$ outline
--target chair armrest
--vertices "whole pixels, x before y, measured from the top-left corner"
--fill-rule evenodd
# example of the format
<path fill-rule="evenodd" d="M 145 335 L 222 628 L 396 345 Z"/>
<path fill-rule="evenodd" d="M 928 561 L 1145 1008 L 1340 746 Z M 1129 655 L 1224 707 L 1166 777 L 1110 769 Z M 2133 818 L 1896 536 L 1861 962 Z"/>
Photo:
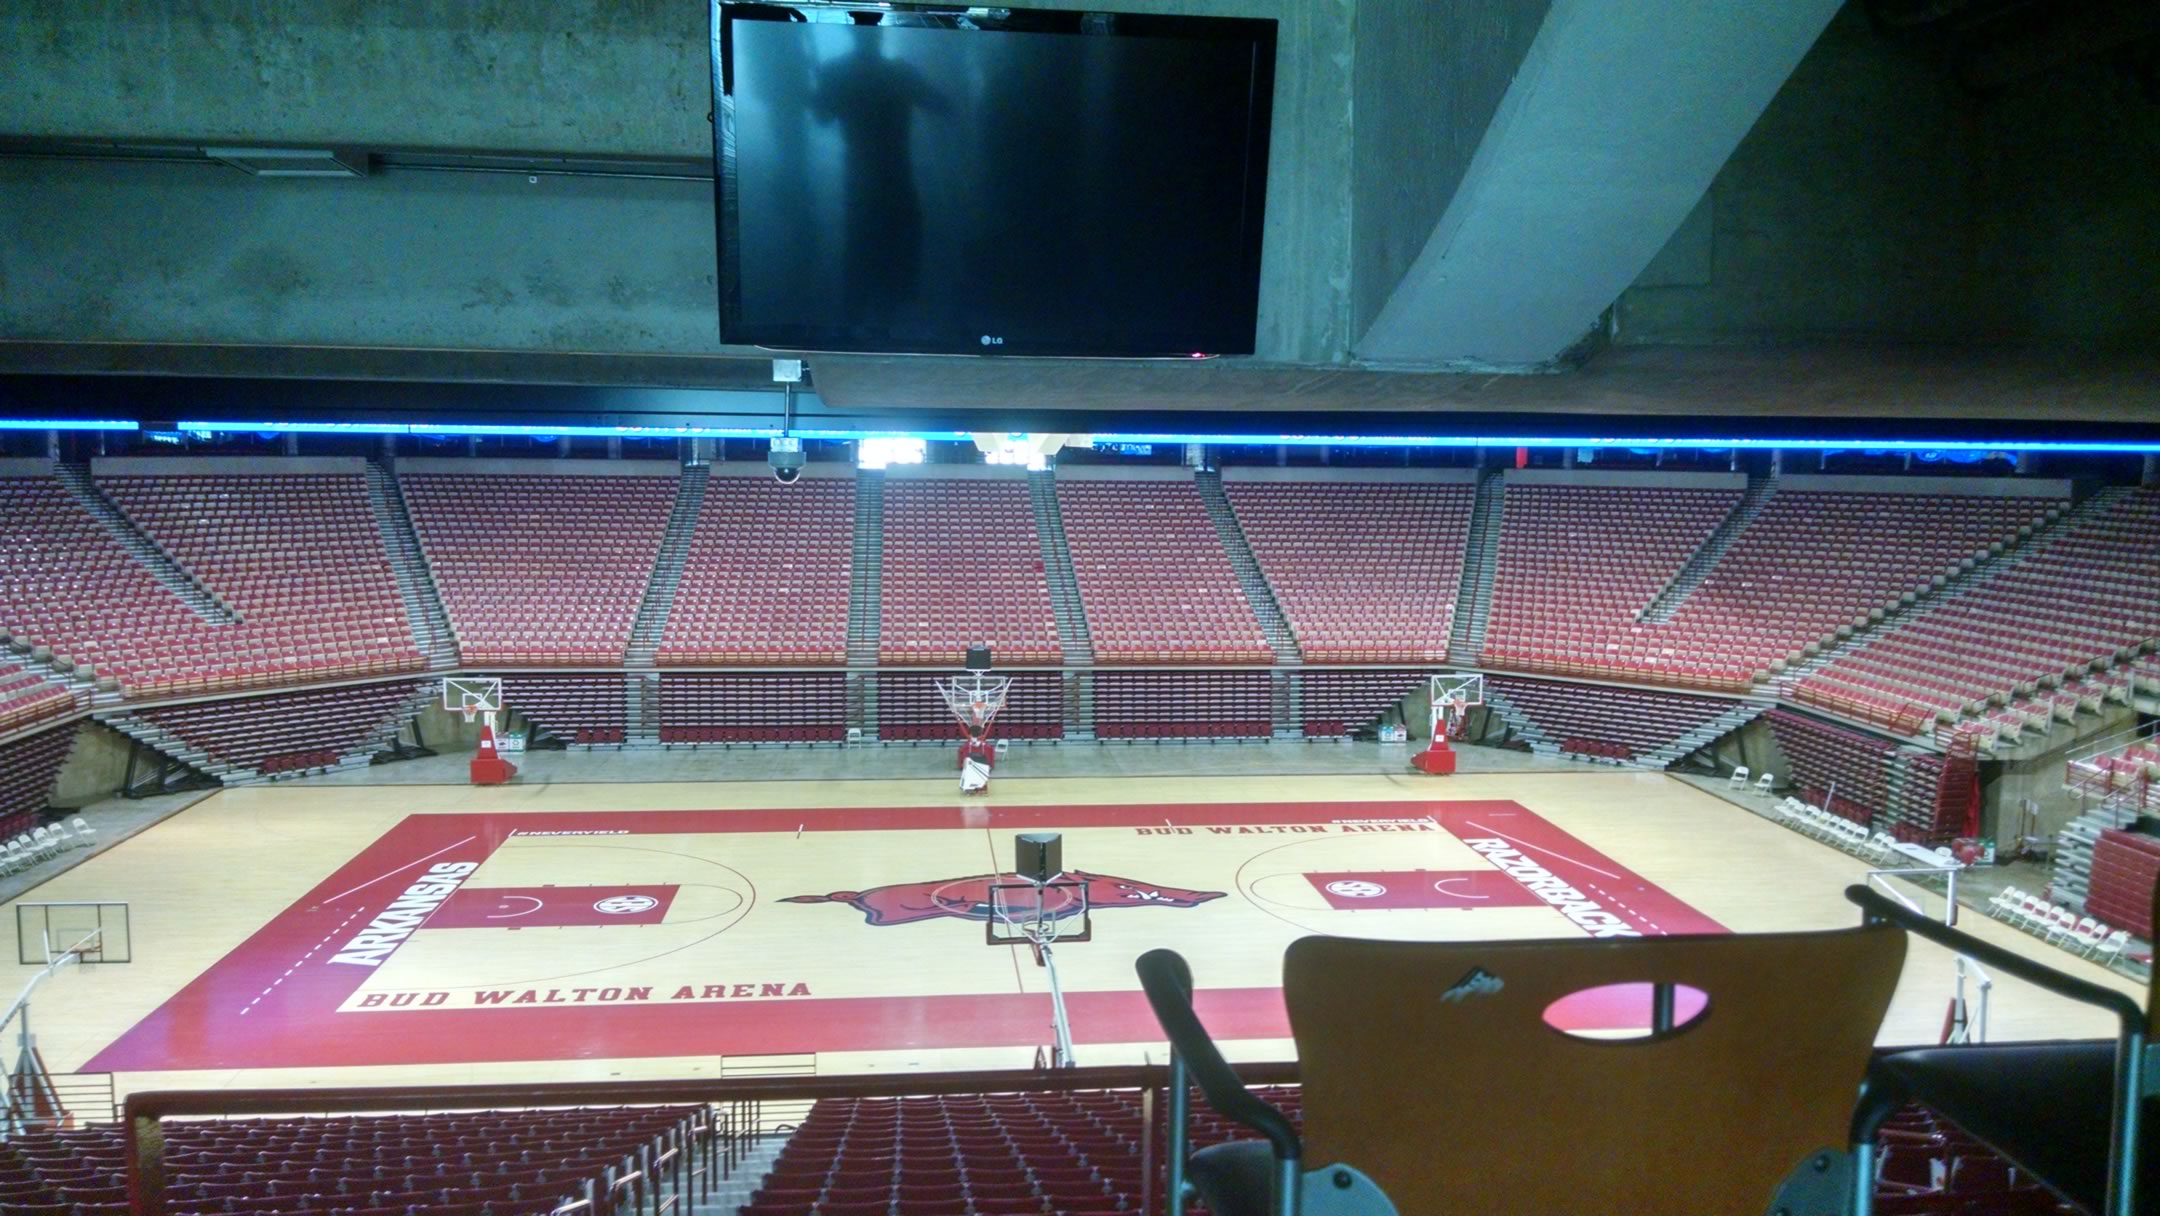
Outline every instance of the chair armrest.
<path fill-rule="evenodd" d="M 2102 1008 L 2118 1016 L 2122 1035 L 2142 1034 L 2146 1023 L 2146 1012 L 2136 1001 L 2121 992 L 2064 973 L 1915 912 L 1863 884 L 1847 887 L 1846 897 L 1862 909 L 1868 918 L 1893 922 L 1911 933 L 2063 997 Z"/>
<path fill-rule="evenodd" d="M 1250 1093 L 1217 1048 L 1192 1009 L 1190 971 L 1184 959 L 1172 950 L 1156 949 L 1139 957 L 1135 966 L 1146 995 L 1174 1051 L 1184 1061 L 1194 1081 L 1215 1111 L 1265 1136 L 1278 1160 L 1302 1160 L 1302 1145 L 1296 1129 L 1279 1109 Z"/>

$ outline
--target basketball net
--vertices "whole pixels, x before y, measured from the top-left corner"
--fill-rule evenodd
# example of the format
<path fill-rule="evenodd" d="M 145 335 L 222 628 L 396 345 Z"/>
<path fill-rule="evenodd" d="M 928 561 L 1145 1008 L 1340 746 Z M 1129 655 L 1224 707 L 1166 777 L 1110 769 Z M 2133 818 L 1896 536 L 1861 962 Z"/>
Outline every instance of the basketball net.
<path fill-rule="evenodd" d="M 1011 683 L 1011 678 L 992 678 L 981 672 L 974 672 L 964 679 L 937 680 L 936 686 L 970 743 L 981 744 L 987 737 L 994 719 L 1003 710 Z"/>

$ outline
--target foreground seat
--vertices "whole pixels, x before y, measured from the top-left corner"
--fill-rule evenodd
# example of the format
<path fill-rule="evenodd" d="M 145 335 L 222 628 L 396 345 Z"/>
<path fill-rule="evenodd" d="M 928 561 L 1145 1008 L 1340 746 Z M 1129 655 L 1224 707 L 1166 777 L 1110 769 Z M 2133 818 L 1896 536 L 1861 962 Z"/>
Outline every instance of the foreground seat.
<path fill-rule="evenodd" d="M 2020 1043 L 1920 1049 L 1884 1055 L 1869 1070 L 1867 1097 L 1855 1117 L 1852 1139 L 1857 1157 L 1865 1161 L 1883 1121 L 1907 1103 L 1920 1103 L 1949 1120 L 2083 1211 L 2114 1216 L 2160 1211 L 2160 1181 L 2152 1164 L 2160 1154 L 2151 1120 L 2156 1064 L 2150 1057 L 2152 1032 L 2160 1023 L 2160 1003 L 2150 985 L 2145 1008 L 2122 992 L 2063 973 L 1915 912 L 1864 885 L 1845 892 L 1873 923 L 1892 924 L 2055 994 L 2103 1008 L 2117 1016 L 2120 1029 L 2115 1040 Z M 1871 1197 L 1863 1195 L 1857 1210 L 1865 1216 Z"/>
<path fill-rule="evenodd" d="M 1901 970 L 1905 943 L 1892 925 L 1823 933 L 1544 941 L 1403 943 L 1308 937 L 1286 951 L 1283 983 L 1302 1075 L 1303 1130 L 1242 1086 L 1192 1011 L 1190 972 L 1178 954 L 1157 949 L 1138 960 L 1140 980 L 1172 1046 L 1170 1212 L 1194 1194 L 1219 1216 L 1301 1213 L 1766 1213 L 1780 1207 L 1797 1216 L 1842 1212 L 1856 1189 L 1842 1146 L 1876 1035 Z M 1583 991 L 1622 984 L 1652 1032 L 1625 1041 L 1566 1034 L 1544 1020 L 1554 1003 Z M 1186 1160 L 1187 1076 L 1216 1111 L 1265 1137 L 1205 1149 Z M 1703 1012 L 1675 1023 L 1685 987 L 1708 995 Z"/>

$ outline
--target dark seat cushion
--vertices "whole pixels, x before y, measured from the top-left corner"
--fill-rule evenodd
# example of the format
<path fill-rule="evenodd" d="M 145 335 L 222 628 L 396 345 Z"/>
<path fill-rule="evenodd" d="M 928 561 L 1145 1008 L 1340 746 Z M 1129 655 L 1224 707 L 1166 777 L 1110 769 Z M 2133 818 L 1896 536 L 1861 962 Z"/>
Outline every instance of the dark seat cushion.
<path fill-rule="evenodd" d="M 1268 1141 L 1233 1141 L 1200 1150 L 1188 1159 L 1188 1178 L 1213 1216 L 1267 1216 L 1271 1212 L 1272 1180 L 1276 1167 L 1274 1155 Z"/>
<path fill-rule="evenodd" d="M 1873 1066 L 1878 1075 L 1907 1091 L 1915 1101 L 1945 1117 L 2087 1211 L 2100 1211 L 2105 1198 L 2116 1044 L 2112 1041 L 2048 1042 L 1915 1050 L 1880 1057 Z M 2141 1193 L 2151 1195 L 2160 1175 L 2155 1168 L 2155 1136 L 2146 1135 L 2141 1154 Z"/>

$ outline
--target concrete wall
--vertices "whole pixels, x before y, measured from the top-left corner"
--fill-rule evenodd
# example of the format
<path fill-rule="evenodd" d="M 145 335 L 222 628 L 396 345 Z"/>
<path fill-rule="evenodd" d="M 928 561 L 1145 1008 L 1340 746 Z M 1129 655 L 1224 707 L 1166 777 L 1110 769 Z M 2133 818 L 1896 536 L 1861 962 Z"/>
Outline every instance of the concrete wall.
<path fill-rule="evenodd" d="M 132 740 L 119 732 L 96 722 L 87 720 L 79 724 L 74 748 L 59 774 L 50 800 L 58 807 L 79 808 L 113 796 L 123 787 Z"/>
<path fill-rule="evenodd" d="M 682 353 L 718 352 L 711 183 L 401 171 L 355 180 L 267 180 L 219 167 L 0 160 L 0 213 L 37 220 L 0 225 L 0 334 L 14 338 L 329 344 Z M 480 5 L 441 0 L 398 6 L 340 0 L 312 4 L 111 0 L 102 4 L 0 5 L 0 45 L 9 46 L 9 87 L 0 90 L 0 133 L 217 142 L 342 143 L 688 157 L 711 155 L 706 7 L 691 0 L 599 0 L 547 5 Z M 1259 341 L 1263 358 L 1338 361 L 1348 347 L 1351 66 L 1355 0 L 1132 0 L 1121 8 L 1278 17 L 1280 26 Z"/>
<path fill-rule="evenodd" d="M 1363 0 L 1358 5 L 1353 92 L 1356 118 L 1350 294 L 1354 333 L 1362 336 L 1430 237 L 1432 229 L 1457 188 L 1550 5 L 1550 0 Z"/>
<path fill-rule="evenodd" d="M 1833 22 L 1716 178 L 1698 212 L 1617 304 L 1614 341 L 1644 344 L 1866 338 L 1921 341 L 2000 340 L 2146 349 L 2160 337 L 2160 287 L 2150 269 L 2160 258 L 2160 109 L 2106 55 L 2075 61 L 1984 98 L 1960 89 L 1927 41 L 1885 37 L 1853 3 Z"/>

